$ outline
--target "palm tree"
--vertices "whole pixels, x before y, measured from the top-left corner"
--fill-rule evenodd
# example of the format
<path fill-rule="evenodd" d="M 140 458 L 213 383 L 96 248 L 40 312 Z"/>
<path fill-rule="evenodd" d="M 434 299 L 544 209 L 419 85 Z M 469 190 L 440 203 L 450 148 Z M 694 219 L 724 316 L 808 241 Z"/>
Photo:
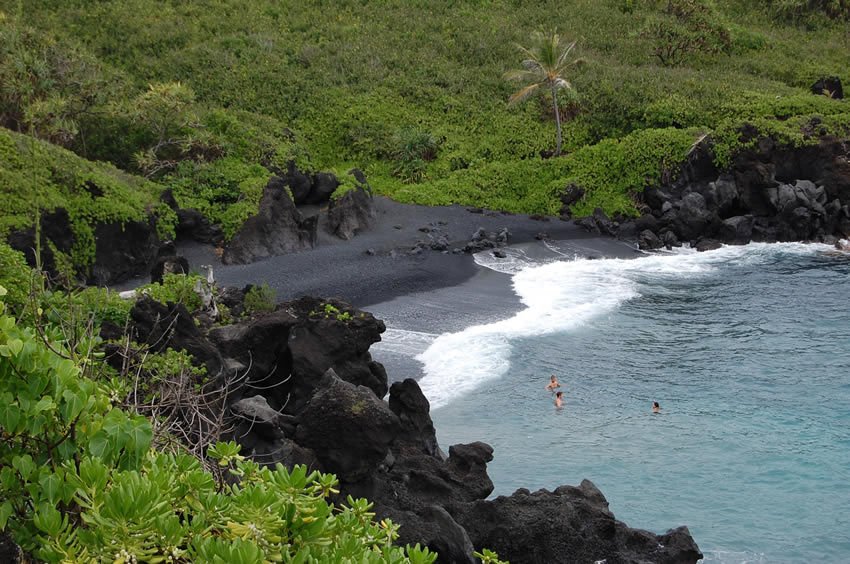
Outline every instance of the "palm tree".
<path fill-rule="evenodd" d="M 506 79 L 529 84 L 513 94 L 509 100 L 509 104 L 514 104 L 526 99 L 541 88 L 548 88 L 551 92 L 557 130 L 557 143 L 555 156 L 561 155 L 562 139 L 561 123 L 557 95 L 559 89 L 573 89 L 572 85 L 565 78 L 568 70 L 584 62 L 583 59 L 571 59 L 570 55 L 576 45 L 575 41 L 568 43 L 556 33 L 545 35 L 541 32 L 535 32 L 532 36 L 532 43 L 531 47 L 516 46 L 525 57 L 522 63 L 522 69 L 510 71 L 505 74 Z"/>

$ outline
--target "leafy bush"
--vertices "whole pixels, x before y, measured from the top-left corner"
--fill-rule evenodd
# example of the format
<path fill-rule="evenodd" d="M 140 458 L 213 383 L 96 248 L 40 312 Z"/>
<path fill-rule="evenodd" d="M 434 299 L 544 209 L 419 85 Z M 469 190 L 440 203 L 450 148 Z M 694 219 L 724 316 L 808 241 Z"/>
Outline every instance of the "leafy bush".
<path fill-rule="evenodd" d="M 720 21 L 707 0 L 668 0 L 662 11 L 663 16 L 653 16 L 649 18 L 641 33 L 643 37 L 650 39 L 653 43 L 653 53 L 664 66 L 680 65 L 689 55 L 696 53 L 709 53 L 729 52 L 732 43 L 729 31 Z"/>
<path fill-rule="evenodd" d="M 244 310 L 246 314 L 269 312 L 274 311 L 276 304 L 276 294 L 274 290 L 269 287 L 266 282 L 261 285 L 252 285 L 250 289 L 246 292 L 244 300 Z"/>
<path fill-rule="evenodd" d="M 20 314 L 24 307 L 28 303 L 34 281 L 33 274 L 26 262 L 23 254 L 11 248 L 4 242 L 0 240 L 0 286 L 7 288 L 7 293 L 4 299 L 7 306 L 15 313 Z"/>
<path fill-rule="evenodd" d="M 819 16 L 825 16 L 832 19 L 839 20 L 850 21 L 850 4 L 845 0 L 772 0 L 771 5 L 775 14 L 781 19 L 794 22 L 809 21 L 814 17 Z"/>
<path fill-rule="evenodd" d="M 19 24 L 14 17 L 0 17 L 0 126 L 27 132 L 40 138 L 68 147 L 80 131 L 80 122 L 91 109 L 105 99 L 109 91 L 106 76 L 98 62 L 69 42 L 61 42 L 39 30 Z"/>
<path fill-rule="evenodd" d="M 581 201 L 574 206 L 573 210 L 576 215 L 590 215 L 597 206 L 610 213 L 636 214 L 634 196 L 648 186 L 664 180 L 671 181 L 675 179 L 679 166 L 683 162 L 698 136 L 698 130 L 687 130 L 668 128 L 638 131 L 620 140 L 607 140 L 593 146 L 586 147 L 570 156 L 569 177 L 558 185 L 561 189 L 568 184 L 574 183 L 586 189 L 587 193 Z"/>
<path fill-rule="evenodd" d="M 390 154 L 395 163 L 393 170 L 394 174 L 403 181 L 409 183 L 419 182 L 424 180 L 427 163 L 436 159 L 439 143 L 436 138 L 428 131 L 414 127 L 403 127 L 392 136 Z"/>
<path fill-rule="evenodd" d="M 42 337 L 3 313 L 0 301 L 0 446 L 0 531 L 9 531 L 24 549 L 46 562 L 89 561 L 135 562 L 209 562 L 257 564 L 269 561 L 332 561 L 433 563 L 437 556 L 418 546 L 403 549 L 393 545 L 399 528 L 388 520 L 375 524 L 369 502 L 348 498 L 346 506 L 334 507 L 324 499 L 336 491 L 336 477 L 307 471 L 304 467 L 266 469 L 239 456 L 239 447 L 233 443 L 218 444 L 208 453 L 232 479 L 208 473 L 198 459 L 185 454 L 164 454 L 149 449 L 153 430 L 145 417 L 130 415 L 111 405 L 116 397 L 104 385 L 86 377 L 80 367 L 95 359 L 77 356 L 65 347 L 61 332 L 47 327 Z M 1 301 L 7 290 L 0 285 Z"/>
<path fill-rule="evenodd" d="M 163 183 L 172 189 L 175 199 L 181 207 L 197 209 L 214 223 L 220 225 L 226 239 L 230 239 L 247 219 L 257 213 L 264 188 L 272 174 L 268 170 L 257 164 L 249 165 L 233 157 L 228 157 L 209 163 L 185 162 L 179 165 L 175 173 L 163 179 Z"/>
<path fill-rule="evenodd" d="M 0 433 L 5 438 L 0 443 L 0 522 L 0 529 L 9 529 L 25 549 L 43 555 L 44 535 L 54 536 L 71 530 L 75 517 L 69 508 L 78 492 L 73 481 L 78 464 L 97 459 L 117 470 L 131 471 L 138 468 L 146 455 L 151 436 L 149 423 L 142 417 L 130 416 L 111 406 L 108 390 L 84 376 L 73 360 L 63 357 L 60 352 L 71 353 L 63 345 L 61 331 L 47 329 L 46 343 L 31 329 L 19 327 L 11 317 L 0 315 Z"/>
<path fill-rule="evenodd" d="M 172 303 L 184 305 L 190 312 L 200 309 L 203 304 L 198 288 L 206 288 L 208 282 L 200 276 L 168 273 L 163 276 L 162 284 L 154 283 L 145 285 L 136 292 L 148 295 L 153 299 L 162 303 Z"/>

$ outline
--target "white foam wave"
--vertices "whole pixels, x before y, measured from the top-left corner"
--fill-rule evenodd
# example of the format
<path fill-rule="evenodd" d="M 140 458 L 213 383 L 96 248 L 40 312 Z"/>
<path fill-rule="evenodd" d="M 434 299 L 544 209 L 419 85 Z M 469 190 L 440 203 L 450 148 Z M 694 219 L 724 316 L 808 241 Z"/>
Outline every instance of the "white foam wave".
<path fill-rule="evenodd" d="M 744 552 L 736 551 L 712 550 L 705 550 L 704 557 L 700 562 L 703 564 L 765 564 L 769 561 L 763 553 Z"/>
<path fill-rule="evenodd" d="M 536 263 L 520 250 L 506 249 L 507 259 L 495 259 L 489 252 L 476 255 L 477 264 L 503 272 L 513 273 L 513 289 L 527 308 L 510 318 L 490 324 L 474 326 L 459 332 L 440 335 L 416 358 L 424 364 L 424 376 L 419 384 L 434 409 L 443 406 L 455 398 L 474 390 L 484 382 L 504 376 L 509 370 L 513 344 L 517 338 L 572 331 L 596 317 L 612 313 L 623 303 L 640 295 L 641 286 L 665 279 L 685 277 L 694 278 L 709 275 L 732 264 L 748 266 L 775 259 L 777 253 L 790 255 L 809 254 L 829 249 L 827 245 L 789 244 L 753 244 L 745 246 L 726 246 L 714 251 L 701 253 L 685 248 L 635 259 L 578 260 Z"/>
<path fill-rule="evenodd" d="M 505 274 L 515 274 L 527 268 L 559 260 L 557 257 L 547 258 L 546 259 L 531 257 L 525 248 L 519 247 L 505 247 L 500 249 L 505 255 L 505 258 L 499 258 L 494 255 L 492 250 L 482 251 L 474 254 L 473 258 L 476 263 L 481 266 Z"/>
<path fill-rule="evenodd" d="M 372 345 L 371 350 L 398 354 L 406 356 L 414 357 L 424 352 L 433 342 L 437 338 L 437 334 L 392 328 L 387 328 L 383 334 L 381 341 Z"/>

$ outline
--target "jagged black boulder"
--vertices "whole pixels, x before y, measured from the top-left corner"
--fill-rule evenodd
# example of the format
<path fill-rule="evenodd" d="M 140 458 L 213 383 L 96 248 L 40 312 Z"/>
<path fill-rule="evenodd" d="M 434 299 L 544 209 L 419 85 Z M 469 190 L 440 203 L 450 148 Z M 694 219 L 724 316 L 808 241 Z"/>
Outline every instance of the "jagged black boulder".
<path fill-rule="evenodd" d="M 403 381 L 393 383 L 389 391 L 389 407 L 399 419 L 401 432 L 393 446 L 394 450 L 409 449 L 436 457 L 439 452 L 434 426 L 429 414 L 430 404 L 422 393 L 418 384 L 414 379 L 408 378 Z"/>
<path fill-rule="evenodd" d="M 350 240 L 358 233 L 369 228 L 376 218 L 372 197 L 363 187 L 358 187 L 347 192 L 337 199 L 331 199 L 328 206 L 327 223 L 327 228 L 330 233 L 344 240 Z"/>
<path fill-rule="evenodd" d="M 386 457 L 391 443 L 399 432 L 399 421 L 386 404 L 369 389 L 363 386 L 357 386 L 339 379 L 333 370 L 329 369 L 318 384 L 316 392 L 299 415 L 299 422 L 296 433 L 296 441 L 301 445 L 312 450 L 324 468 L 333 473 L 343 482 L 355 482 L 371 475 Z"/>
<path fill-rule="evenodd" d="M 603 495 L 591 482 L 584 480 L 579 487 L 563 486 L 552 492 L 541 490 L 534 493 L 521 489 L 510 496 L 501 496 L 491 501 L 480 501 L 452 506 L 451 512 L 455 520 L 464 527 L 478 550 L 485 547 L 493 549 L 503 558 L 515 564 L 549 562 L 600 562 L 631 564 L 642 564 L 647 562 L 673 564 L 693 564 L 703 557 L 685 526 L 661 536 L 628 527 L 614 518 Z"/>
<path fill-rule="evenodd" d="M 304 218 L 291 199 L 284 180 L 278 177 L 273 177 L 266 186 L 260 203 L 258 213 L 247 220 L 240 228 L 225 249 L 221 260 L 226 264 L 246 264 L 268 257 L 312 248 L 315 244 L 317 235 L 317 216 Z"/>

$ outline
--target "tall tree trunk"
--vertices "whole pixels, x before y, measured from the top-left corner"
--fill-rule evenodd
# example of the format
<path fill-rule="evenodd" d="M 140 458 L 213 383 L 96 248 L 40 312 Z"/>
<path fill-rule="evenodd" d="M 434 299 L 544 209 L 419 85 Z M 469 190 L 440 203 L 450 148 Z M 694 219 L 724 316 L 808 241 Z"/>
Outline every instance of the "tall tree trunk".
<path fill-rule="evenodd" d="M 556 137 L 556 149 L 555 156 L 560 156 L 562 147 L 562 135 L 559 108 L 557 97 L 557 88 L 553 83 L 552 88 L 552 92 L 554 109 L 556 121 L 556 128 L 557 132 Z"/>

